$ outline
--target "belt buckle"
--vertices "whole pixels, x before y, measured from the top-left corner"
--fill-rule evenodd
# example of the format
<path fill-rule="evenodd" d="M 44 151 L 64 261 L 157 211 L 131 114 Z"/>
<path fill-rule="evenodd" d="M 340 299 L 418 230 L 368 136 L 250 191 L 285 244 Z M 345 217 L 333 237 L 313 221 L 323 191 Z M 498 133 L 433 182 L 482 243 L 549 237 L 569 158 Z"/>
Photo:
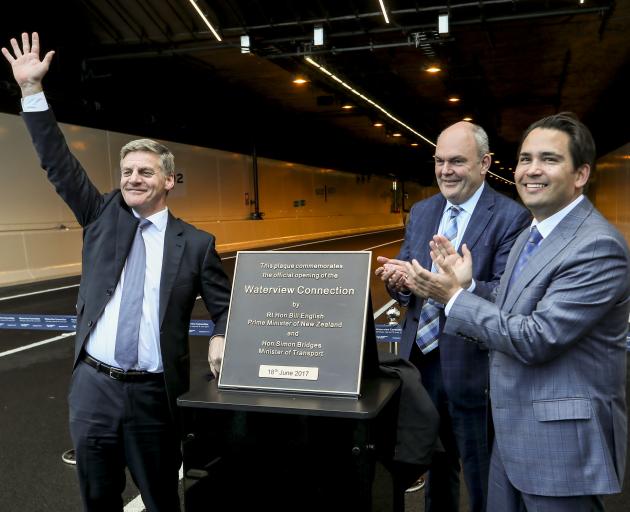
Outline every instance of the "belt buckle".
<path fill-rule="evenodd" d="M 122 378 L 124 374 L 125 373 L 120 371 L 110 366 L 108 374 L 111 379 L 116 380 L 123 380 Z"/>

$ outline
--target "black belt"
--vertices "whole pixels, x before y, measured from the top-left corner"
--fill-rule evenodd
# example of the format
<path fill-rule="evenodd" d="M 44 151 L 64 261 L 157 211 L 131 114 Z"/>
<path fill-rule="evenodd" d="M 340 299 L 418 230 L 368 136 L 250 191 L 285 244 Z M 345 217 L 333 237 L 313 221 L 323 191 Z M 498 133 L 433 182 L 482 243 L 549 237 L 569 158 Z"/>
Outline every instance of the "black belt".
<path fill-rule="evenodd" d="M 125 371 L 119 368 L 113 367 L 103 363 L 92 357 L 84 351 L 79 359 L 98 371 L 107 375 L 114 380 L 125 381 L 132 381 L 137 382 L 141 381 L 162 380 L 164 374 L 137 370 L 133 370 Z"/>

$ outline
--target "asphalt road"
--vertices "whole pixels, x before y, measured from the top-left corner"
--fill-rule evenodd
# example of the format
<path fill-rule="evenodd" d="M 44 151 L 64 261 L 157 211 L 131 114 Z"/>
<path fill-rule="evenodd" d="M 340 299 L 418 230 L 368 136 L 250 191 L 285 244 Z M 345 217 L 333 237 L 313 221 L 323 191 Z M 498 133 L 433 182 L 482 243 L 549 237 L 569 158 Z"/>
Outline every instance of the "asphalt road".
<path fill-rule="evenodd" d="M 79 512 L 81 507 L 74 467 L 64 463 L 61 458 L 62 453 L 71 447 L 67 420 L 68 412 L 66 398 L 72 366 L 74 335 L 9 354 L 5 352 L 57 337 L 65 333 L 58 331 L 0 330 L 0 512 Z M 74 315 L 78 277 L 31 285 L 0 289 L 0 313 Z M 373 250 L 373 268 L 376 268 L 376 255 L 394 256 L 398 251 L 403 234 L 402 230 L 382 232 L 315 242 L 295 243 L 288 247 L 269 247 L 275 250 L 285 249 L 314 251 Z M 191 337 L 191 361 L 196 362 L 204 361 L 207 354 L 207 339 L 199 337 Z M 390 300 L 379 280 L 373 279 L 371 286 L 372 299 L 375 311 Z M 236 254 L 222 254 L 225 269 L 231 279 Z M 130 503 L 139 494 L 129 478 L 124 503 Z M 191 316 L 196 319 L 209 318 L 200 299 Z M 126 507 L 125 512 L 144 510 L 132 504 Z"/>

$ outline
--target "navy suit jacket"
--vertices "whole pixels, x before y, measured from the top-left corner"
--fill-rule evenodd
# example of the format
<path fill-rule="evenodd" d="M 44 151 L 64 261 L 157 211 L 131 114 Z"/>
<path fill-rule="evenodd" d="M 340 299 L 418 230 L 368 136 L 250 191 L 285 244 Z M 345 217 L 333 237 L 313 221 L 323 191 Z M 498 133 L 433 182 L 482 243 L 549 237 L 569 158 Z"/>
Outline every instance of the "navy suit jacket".
<path fill-rule="evenodd" d="M 508 254 L 516 238 L 531 221 L 530 213 L 519 204 L 494 190 L 486 183 L 463 236 L 461 244 L 467 244 L 473 255 L 473 276 L 479 293 L 485 294 L 497 284 L 504 270 Z M 440 359 L 444 385 L 450 401 L 464 407 L 484 406 L 487 401 L 488 373 L 488 352 L 472 344 L 463 343 L 457 336 L 442 334 L 439 341 Z M 417 260 L 424 268 L 431 268 L 429 243 L 437 232 L 446 203 L 443 194 L 438 194 L 414 204 L 410 212 L 406 227 L 405 239 L 397 258 L 406 261 Z M 409 300 L 400 347 L 400 356 L 409 358 L 416 336 L 419 315 L 424 301 L 412 294 Z M 393 298 L 404 304 L 407 298 L 390 291 Z"/>
<path fill-rule="evenodd" d="M 49 111 L 22 113 L 42 165 L 57 192 L 72 210 L 83 230 L 82 274 L 77 303 L 77 325 L 74 364 L 75 368 L 87 338 L 104 310 L 118 283 L 139 222 L 125 203 L 119 188 L 104 195 L 98 191 L 79 162 L 71 153 L 51 111 Z M 230 285 L 215 249 L 214 237 L 173 216 L 169 213 L 164 242 L 164 251 L 159 299 L 160 347 L 164 369 L 165 382 L 172 413 L 176 411 L 176 398 L 189 388 L 190 367 L 188 337 L 190 317 L 197 296 L 201 295 L 215 324 L 215 334 L 225 333 L 230 293 Z"/>

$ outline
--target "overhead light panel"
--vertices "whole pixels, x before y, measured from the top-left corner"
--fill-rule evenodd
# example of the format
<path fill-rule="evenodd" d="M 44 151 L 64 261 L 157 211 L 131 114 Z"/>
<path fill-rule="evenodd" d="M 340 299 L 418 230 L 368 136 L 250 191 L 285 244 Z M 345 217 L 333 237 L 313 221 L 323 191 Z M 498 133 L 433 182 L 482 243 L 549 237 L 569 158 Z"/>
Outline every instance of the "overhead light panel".
<path fill-rule="evenodd" d="M 293 81 L 293 83 L 298 85 L 302 85 L 308 82 L 309 81 L 305 78 L 300 76 L 297 76 Z"/>
<path fill-rule="evenodd" d="M 393 115 L 380 105 L 370 98 L 366 96 L 322 66 L 310 57 L 305 57 L 306 61 L 328 77 L 333 80 L 359 98 L 366 102 L 396 123 L 403 127 L 429 144 L 435 147 L 436 144 L 414 129 Z"/>
<path fill-rule="evenodd" d="M 343 105 L 342 104 L 342 109 L 346 110 L 350 110 L 354 108 L 354 105 L 347 103 Z"/>
<path fill-rule="evenodd" d="M 387 13 L 386 8 L 384 4 L 384 0 L 379 0 L 379 2 L 384 18 L 386 23 L 389 24 L 390 22 Z"/>
<path fill-rule="evenodd" d="M 373 123 L 373 126 L 376 127 L 381 127 L 385 124 L 381 123 L 383 122 L 377 121 Z"/>
<path fill-rule="evenodd" d="M 246 54 L 250 53 L 250 39 L 248 35 L 242 35 L 240 38 L 241 52 L 242 54 Z"/>
<path fill-rule="evenodd" d="M 313 36 L 313 45 L 316 46 L 323 46 L 324 44 L 324 31 L 323 26 L 316 26 L 314 27 Z"/>
<path fill-rule="evenodd" d="M 426 72 L 434 74 L 435 73 L 439 73 L 441 70 L 441 68 L 437 66 L 430 66 L 426 68 Z"/>
<path fill-rule="evenodd" d="M 208 19 L 201 10 L 197 4 L 194 0 L 189 0 L 189 1 L 199 15 L 210 30 L 216 39 L 221 42 L 222 40 L 220 36 Z"/>
<path fill-rule="evenodd" d="M 439 14 L 438 17 L 438 33 L 443 36 L 445 36 L 449 34 L 449 15 L 450 14 L 447 13 L 443 14 Z"/>
<path fill-rule="evenodd" d="M 460 101 L 460 98 L 456 96 L 452 96 L 448 98 L 448 101 L 452 103 L 456 103 Z"/>

